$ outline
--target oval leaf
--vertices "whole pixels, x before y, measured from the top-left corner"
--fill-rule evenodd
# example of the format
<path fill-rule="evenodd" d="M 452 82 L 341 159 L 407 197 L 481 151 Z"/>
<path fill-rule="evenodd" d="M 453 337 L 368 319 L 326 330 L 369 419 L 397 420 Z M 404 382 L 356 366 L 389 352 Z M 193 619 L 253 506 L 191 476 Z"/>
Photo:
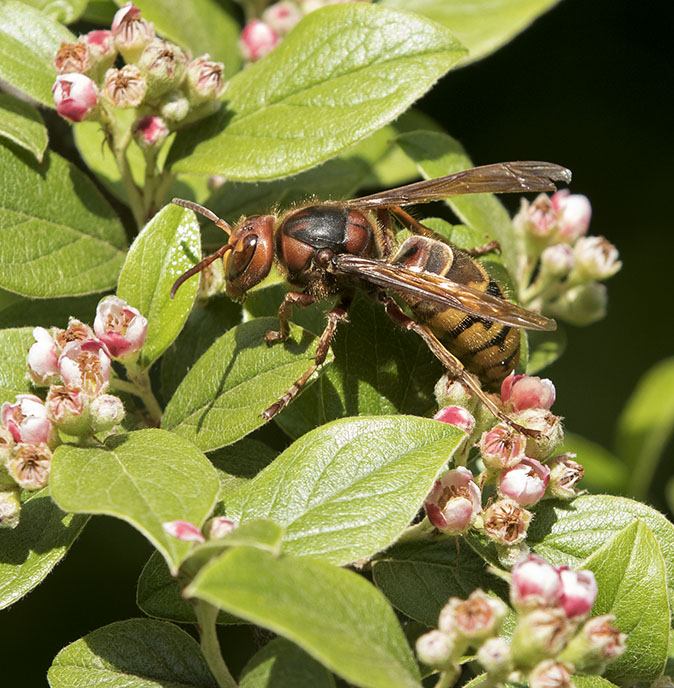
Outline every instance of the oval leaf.
<path fill-rule="evenodd" d="M 295 643 L 327 667 L 351 683 L 371 688 L 420 687 L 418 670 L 397 619 L 381 594 L 363 578 L 353 572 L 310 559 L 284 556 L 279 558 L 261 550 L 237 546 L 203 569 L 186 592 L 213 605 L 271 630 Z"/>
<path fill-rule="evenodd" d="M 174 298 L 170 298 L 171 288 L 178 277 L 201 259 L 199 224 L 193 211 L 170 204 L 156 214 L 141 232 L 131 246 L 120 275 L 117 291 L 118 296 L 139 310 L 148 320 L 147 339 L 139 354 L 138 364 L 141 369 L 147 369 L 168 347 L 180 332 L 190 313 L 199 284 L 199 278 L 189 280 L 181 286 Z"/>
<path fill-rule="evenodd" d="M 468 54 L 459 64 L 464 65 L 482 58 L 495 51 L 529 26 L 535 18 L 557 4 L 558 0 L 471 0 L 467 2 L 463 0 L 382 0 L 382 4 L 420 13 L 448 27 L 468 50 Z"/>
<path fill-rule="evenodd" d="M 275 178 L 298 172 L 325 160 L 363 138 L 393 119 L 430 88 L 464 53 L 462 46 L 443 27 L 416 15 L 361 3 L 350 3 L 325 8 L 307 15 L 269 56 L 239 73 L 230 83 L 223 110 L 201 126 L 182 133 L 177 137 L 169 157 L 177 171 L 221 174 L 231 179 L 248 180 Z"/>
<path fill-rule="evenodd" d="M 75 686 L 124 686 L 128 688 L 147 688 L 151 686 L 179 686 L 183 688 L 217 688 L 217 684 L 210 671 L 196 641 L 188 634 L 172 624 L 148 619 L 133 619 L 114 623 L 96 630 L 62 649 L 54 659 L 48 673 L 50 688 L 71 688 Z"/>
<path fill-rule="evenodd" d="M 627 635 L 627 651 L 610 663 L 604 674 L 608 679 L 620 684 L 653 681 L 661 676 L 668 656 L 670 616 L 665 566 L 662 555 L 655 536 L 643 522 L 636 520 L 617 534 L 587 560 L 584 566 L 594 572 L 599 589 L 599 593 L 592 611 L 593 615 L 614 614 L 616 618 L 616 626 Z"/>
<path fill-rule="evenodd" d="M 98 292 L 114 287 L 124 257 L 125 234 L 121 224 L 108 203 L 88 178 L 72 164 L 50 151 L 42 164 L 37 164 L 28 152 L 18 149 L 13 152 L 0 144 L 0 165 L 6 180 L 0 187 L 0 287 L 30 297 L 46 298 L 80 295 Z"/>
<path fill-rule="evenodd" d="M 314 337 L 299 327 L 291 326 L 291 336 L 285 343 L 268 346 L 263 339 L 267 330 L 278 328 L 278 320 L 273 318 L 261 318 L 237 326 L 218 339 L 200 358 L 184 379 L 165 409 L 162 426 L 188 439 L 205 452 L 233 443 L 263 424 L 262 412 L 280 398 L 290 387 L 313 363 L 316 342 Z"/>
<path fill-rule="evenodd" d="M 28 593 L 44 579 L 64 556 L 86 524 L 89 517 L 66 513 L 60 510 L 52 500 L 48 490 L 43 490 L 28 496 L 22 505 L 20 524 L 13 530 L 0 530 L 0 609 L 7 607 Z"/>
<path fill-rule="evenodd" d="M 0 5 L 0 78 L 42 104 L 52 108 L 54 104 L 51 89 L 56 77 L 56 72 L 52 62 L 62 42 L 75 42 L 75 37 L 65 27 L 52 17 L 18 0 L 4 0 Z"/>
<path fill-rule="evenodd" d="M 42 161 L 48 142 L 47 130 L 38 111 L 31 105 L 8 94 L 0 93 L 0 136 L 8 139 L 33 154 L 38 161 Z"/>
<path fill-rule="evenodd" d="M 7 401 L 14 402 L 16 395 L 21 394 L 32 393 L 33 389 L 28 376 L 26 359 L 29 348 L 35 340 L 32 335 L 32 328 L 19 328 L 13 329 L 0 330 L 0 372 L 0 403 Z"/>
<path fill-rule="evenodd" d="M 333 676 L 323 666 L 294 644 L 282 638 L 276 638 L 267 644 L 251 658 L 244 668 L 239 682 L 240 688 L 296 688 L 300 686 L 311 686 L 311 688 L 334 688 L 335 684 Z"/>
<path fill-rule="evenodd" d="M 230 515 L 240 522 L 260 518 L 272 519 L 286 528 L 284 551 L 294 554 L 317 557 L 335 564 L 347 564 L 376 553 L 397 539 L 416 514 L 436 477 L 465 437 L 464 433 L 452 426 L 428 419 L 405 416 L 352 418 L 335 421 L 306 434 L 294 443 L 257 476 L 230 497 L 227 507 Z M 279 494 L 285 495 L 282 500 L 275 498 Z"/>
<path fill-rule="evenodd" d="M 55 451 L 50 482 L 53 498 L 64 510 L 96 514 L 107 514 L 125 520 L 145 535 L 162 554 L 174 572 L 190 550 L 191 543 L 181 541 L 166 534 L 162 526 L 165 521 L 185 520 L 200 526 L 212 511 L 218 491 L 218 482 L 215 471 L 206 457 L 188 442 L 170 433 L 155 428 L 109 437 L 102 448 L 84 448 L 62 445 Z"/>
<path fill-rule="evenodd" d="M 87 0 L 21 0 L 40 10 L 48 16 L 52 17 L 59 22 L 66 24 L 72 23 L 80 17 L 87 5 Z"/>

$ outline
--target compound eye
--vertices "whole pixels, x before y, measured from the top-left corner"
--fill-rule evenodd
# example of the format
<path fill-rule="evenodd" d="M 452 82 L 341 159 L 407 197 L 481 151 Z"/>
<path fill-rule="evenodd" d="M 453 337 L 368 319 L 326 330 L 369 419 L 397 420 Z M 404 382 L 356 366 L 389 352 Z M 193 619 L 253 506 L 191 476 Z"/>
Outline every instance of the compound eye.
<path fill-rule="evenodd" d="M 258 241 L 257 235 L 253 234 L 249 234 L 237 242 L 237 243 L 229 258 L 227 268 L 227 280 L 235 282 L 240 279 L 252 261 L 254 256 Z"/>

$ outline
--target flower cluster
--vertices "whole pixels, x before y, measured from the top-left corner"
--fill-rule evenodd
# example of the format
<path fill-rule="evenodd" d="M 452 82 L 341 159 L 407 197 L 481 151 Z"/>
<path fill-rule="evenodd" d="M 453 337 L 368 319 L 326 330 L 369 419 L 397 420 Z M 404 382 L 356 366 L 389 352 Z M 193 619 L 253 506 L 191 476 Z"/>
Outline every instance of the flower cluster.
<path fill-rule="evenodd" d="M 607 302 L 605 286 L 598 283 L 616 274 L 621 268 L 617 249 L 602 236 L 587 236 L 591 215 L 591 206 L 587 197 L 562 190 L 551 196 L 542 193 L 531 203 L 524 199 L 513 224 L 520 247 L 520 260 L 516 277 L 519 295 L 523 305 L 531 310 L 542 311 L 576 325 L 590 324 L 604 316 Z"/>
<path fill-rule="evenodd" d="M 477 479 L 469 469 L 462 466 L 449 471 L 436 482 L 425 502 L 425 509 L 430 523 L 440 531 L 450 534 L 464 533 L 470 528 L 479 528 L 500 547 L 507 548 L 522 544 L 533 514 L 527 510 L 546 496 L 569 499 L 576 495 L 576 485 L 583 475 L 582 466 L 575 462 L 573 454 L 555 454 L 563 439 L 561 418 L 549 412 L 555 398 L 555 389 L 552 381 L 532 376 L 512 374 L 503 380 L 500 396 L 490 395 L 494 404 L 516 424 L 532 431 L 528 436 L 520 432 L 511 423 L 497 422 L 491 413 L 481 413 L 482 407 L 477 399 L 468 395 L 460 383 L 441 384 L 436 390 L 443 407 L 435 416 L 436 420 L 454 425 L 466 433 L 465 443 L 454 456 L 458 463 L 464 462 L 472 446 L 478 446 L 483 470 Z M 482 488 L 494 486 L 495 496 L 486 507 L 482 509 Z"/>
<path fill-rule="evenodd" d="M 13 403 L 3 402 L 0 414 L 0 525 L 12 527 L 18 523 L 18 489 L 37 490 L 47 485 L 51 466 L 52 451 L 60 442 L 59 431 L 72 436 L 84 437 L 109 430 L 122 421 L 125 413 L 122 401 L 116 396 L 106 393 L 110 383 L 112 358 L 129 364 L 143 345 L 147 331 L 147 320 L 134 308 L 115 296 L 108 296 L 99 303 L 93 328 L 71 317 L 67 329 L 36 327 L 33 332 L 35 340 L 27 355 L 28 372 L 35 387 L 48 387 L 45 400 L 34 394 L 19 394 Z M 16 507 L 12 512 L 9 506 L 10 502 Z"/>
<path fill-rule="evenodd" d="M 142 18 L 140 10 L 128 1 L 114 16 L 110 30 L 96 30 L 80 36 L 77 43 L 62 43 L 53 61 L 58 75 L 52 89 L 57 112 L 70 121 L 79 122 L 85 119 L 99 121 L 113 138 L 115 133 L 115 108 L 137 108 L 138 115 L 133 127 L 134 137 L 141 148 L 158 148 L 170 132 L 187 123 L 206 116 L 214 111 L 226 86 L 223 78 L 224 65 L 211 61 L 207 54 L 193 59 L 178 46 L 155 35 L 153 25 Z M 126 64 L 117 69 L 113 66 L 119 53 Z"/>
<path fill-rule="evenodd" d="M 328 5 L 344 3 L 352 0 L 281 0 L 266 8 L 260 18 L 254 18 L 245 25 L 240 36 L 239 45 L 241 53 L 246 61 L 255 62 L 270 53 L 282 40 L 285 35 L 307 14 Z"/>
<path fill-rule="evenodd" d="M 607 615 L 587 619 L 597 596 L 597 584 L 591 571 L 575 571 L 565 566 L 554 567 L 538 555 L 528 555 L 517 562 L 512 570 L 510 601 L 517 615 L 517 623 L 509 642 L 498 634 L 508 607 L 501 600 L 476 589 L 466 601 L 452 597 L 440 612 L 437 629 L 423 635 L 417 641 L 417 654 L 422 662 L 447 674 L 450 679 L 459 675 L 459 661 L 471 647 L 475 652 L 476 658 L 486 672 L 491 685 L 522 681 L 525 677 L 533 688 L 566 688 L 573 685 L 571 677 L 573 673 L 602 674 L 608 662 L 624 652 L 626 636 L 614 626 L 615 617 Z"/>

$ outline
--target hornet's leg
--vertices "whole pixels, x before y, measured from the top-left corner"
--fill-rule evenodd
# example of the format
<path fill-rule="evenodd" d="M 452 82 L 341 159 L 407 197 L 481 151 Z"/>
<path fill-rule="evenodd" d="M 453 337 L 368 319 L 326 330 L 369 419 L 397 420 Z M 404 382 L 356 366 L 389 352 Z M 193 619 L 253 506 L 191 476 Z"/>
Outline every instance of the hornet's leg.
<path fill-rule="evenodd" d="M 497 418 L 506 423 L 518 432 L 533 437 L 540 437 L 540 432 L 522 426 L 501 411 L 498 407 L 484 392 L 474 376 L 467 371 L 459 359 L 448 351 L 440 341 L 431 331 L 428 327 L 418 322 L 404 313 L 391 297 L 382 292 L 378 292 L 378 299 L 384 306 L 387 314 L 393 321 L 404 329 L 413 331 L 421 337 L 432 352 L 450 373 L 454 377 L 469 388 L 478 398 Z"/>
<path fill-rule="evenodd" d="M 347 311 L 350 304 L 350 299 L 343 299 L 340 304 L 327 313 L 328 321 L 324 330 L 319 339 L 314 362 L 310 368 L 296 381 L 280 399 L 262 413 L 263 418 L 267 421 L 274 417 L 296 397 L 313 374 L 324 362 L 339 324 L 348 320 Z"/>
<path fill-rule="evenodd" d="M 279 326 L 279 331 L 270 330 L 265 333 L 265 341 L 269 344 L 279 341 L 284 341 L 288 338 L 290 330 L 289 327 L 289 321 L 293 305 L 300 307 L 307 307 L 313 304 L 317 300 L 315 296 L 305 293 L 292 291 L 285 294 L 284 298 L 278 310 Z"/>

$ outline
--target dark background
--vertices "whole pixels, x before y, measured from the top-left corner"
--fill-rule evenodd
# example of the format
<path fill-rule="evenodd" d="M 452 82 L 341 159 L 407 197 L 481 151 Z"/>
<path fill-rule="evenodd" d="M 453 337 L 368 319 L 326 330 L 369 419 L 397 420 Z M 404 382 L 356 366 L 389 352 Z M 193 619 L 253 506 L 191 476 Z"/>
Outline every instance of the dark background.
<path fill-rule="evenodd" d="M 553 379 L 558 393 L 555 410 L 566 417 L 567 428 L 611 448 L 615 421 L 640 376 L 655 363 L 673 354 L 670 272 L 672 197 L 672 111 L 666 97 L 672 89 L 671 50 L 671 11 L 665 16 L 665 2 L 638 3 L 610 0 L 565 0 L 504 48 L 483 61 L 447 75 L 421 103 L 424 110 L 443 123 L 447 131 L 462 142 L 476 164 L 515 159 L 542 159 L 564 164 L 575 172 L 571 191 L 588 195 L 593 205 L 592 234 L 602 234 L 618 246 L 625 268 L 609 282 L 609 313 L 606 319 L 588 328 L 570 328 L 567 353 L 544 373 Z M 128 525 L 110 518 L 95 517 L 65 559 L 35 591 L 0 616 L 0 656 L 3 660 L 0 682 L 4 686 L 44 686 L 46 670 L 62 646 L 103 625 L 140 614 L 135 605 L 135 580 L 152 548 Z M 662 495 L 656 489 L 650 500 L 663 508 Z M 672 447 L 662 469 L 668 473 Z"/>

